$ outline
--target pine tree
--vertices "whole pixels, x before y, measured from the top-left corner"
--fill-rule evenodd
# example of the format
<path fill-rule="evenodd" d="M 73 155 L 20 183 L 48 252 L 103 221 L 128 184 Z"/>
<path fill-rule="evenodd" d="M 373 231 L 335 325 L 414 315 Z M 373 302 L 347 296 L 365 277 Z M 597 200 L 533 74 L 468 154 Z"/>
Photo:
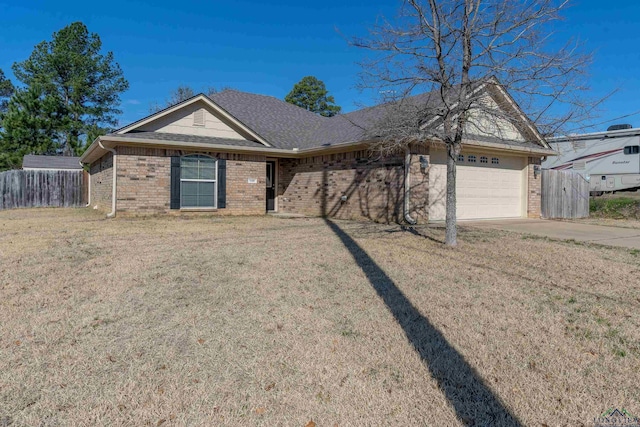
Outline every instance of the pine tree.
<path fill-rule="evenodd" d="M 285 101 L 298 106 L 312 112 L 328 117 L 334 116 L 340 112 L 341 107 L 337 106 L 333 97 L 329 95 L 325 85 L 322 81 L 313 76 L 306 76 L 299 82 L 295 84 L 291 92 L 285 97 Z"/>
<path fill-rule="evenodd" d="M 36 84 L 28 88 L 17 90 L 9 102 L 7 110 L 2 116 L 3 128 L 0 137 L 0 170 L 16 168 L 21 167 L 22 159 L 25 154 L 58 154 L 58 139 L 57 129 L 65 126 L 66 112 L 62 107 L 62 103 L 52 95 L 45 95 L 44 90 L 41 86 Z"/>
<path fill-rule="evenodd" d="M 116 63 L 112 52 L 101 54 L 102 44 L 100 38 L 97 34 L 89 32 L 86 26 L 80 22 L 75 22 L 53 34 L 52 40 L 39 43 L 27 60 L 13 65 L 13 70 L 17 79 L 30 88 L 36 86 L 42 89 L 42 96 L 49 102 L 57 101 L 61 104 L 57 111 L 64 110 L 66 119 L 55 123 L 56 139 L 65 155 L 77 155 L 83 152 L 87 142 L 98 133 L 117 124 L 116 115 L 122 113 L 118 108 L 120 101 L 120 94 L 128 89 L 128 83 L 124 78 L 120 66 Z"/>

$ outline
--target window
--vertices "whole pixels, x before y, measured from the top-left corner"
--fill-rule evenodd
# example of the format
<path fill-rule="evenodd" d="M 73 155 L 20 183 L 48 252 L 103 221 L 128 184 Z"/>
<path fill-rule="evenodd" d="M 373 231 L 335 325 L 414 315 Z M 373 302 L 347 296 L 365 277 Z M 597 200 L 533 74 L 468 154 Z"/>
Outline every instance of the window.
<path fill-rule="evenodd" d="M 459 154 L 457 158 L 457 162 L 461 163 L 464 162 L 464 155 Z"/>
<path fill-rule="evenodd" d="M 499 158 L 495 157 L 493 157 L 491 161 L 492 164 L 499 164 Z"/>
<path fill-rule="evenodd" d="M 476 161 L 476 156 L 474 155 L 469 155 L 468 158 L 468 162 L 471 163 L 475 163 Z"/>
<path fill-rule="evenodd" d="M 624 148 L 624 153 L 625 155 L 638 154 L 640 153 L 640 146 L 627 146 L 625 147 Z"/>
<path fill-rule="evenodd" d="M 217 192 L 217 161 L 213 158 L 202 155 L 190 155 L 180 158 L 180 208 L 216 208 Z"/>
<path fill-rule="evenodd" d="M 486 163 L 484 164 L 488 163 L 488 158 L 485 156 L 481 156 L 480 159 L 480 163 Z"/>

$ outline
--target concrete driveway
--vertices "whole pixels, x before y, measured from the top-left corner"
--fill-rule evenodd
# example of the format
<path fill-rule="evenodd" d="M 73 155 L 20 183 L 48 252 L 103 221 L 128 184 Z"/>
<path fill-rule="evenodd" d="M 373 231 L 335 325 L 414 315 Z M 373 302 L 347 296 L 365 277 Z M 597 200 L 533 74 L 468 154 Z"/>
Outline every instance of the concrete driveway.
<path fill-rule="evenodd" d="M 482 228 L 498 229 L 559 239 L 573 239 L 578 241 L 636 249 L 640 249 L 640 229 L 635 229 L 584 224 L 560 221 L 532 219 L 511 219 L 507 220 L 493 220 L 464 222 L 460 225 Z"/>

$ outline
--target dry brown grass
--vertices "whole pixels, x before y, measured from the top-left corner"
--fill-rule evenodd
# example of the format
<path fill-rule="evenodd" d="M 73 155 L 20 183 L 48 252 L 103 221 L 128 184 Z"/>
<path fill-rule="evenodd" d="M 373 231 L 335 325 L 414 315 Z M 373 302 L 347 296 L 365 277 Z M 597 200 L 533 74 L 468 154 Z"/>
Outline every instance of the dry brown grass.
<path fill-rule="evenodd" d="M 625 228 L 636 229 L 640 229 L 640 220 L 626 219 L 615 219 L 609 218 L 591 217 L 582 219 L 572 220 L 571 221 L 585 224 L 606 226 L 613 227 Z"/>
<path fill-rule="evenodd" d="M 443 237 L 440 229 L 422 229 L 419 236 L 387 225 L 336 221 L 331 225 L 320 219 L 234 218 L 162 218 L 106 220 L 91 210 L 41 210 L 0 211 L 0 424 L 53 426 L 74 425 L 272 425 L 303 426 L 313 419 L 318 426 L 385 425 L 582 425 L 612 405 L 639 414 L 640 332 L 640 256 L 627 250 L 576 245 L 494 231 L 462 230 L 460 248 L 451 251 L 435 241 Z"/>

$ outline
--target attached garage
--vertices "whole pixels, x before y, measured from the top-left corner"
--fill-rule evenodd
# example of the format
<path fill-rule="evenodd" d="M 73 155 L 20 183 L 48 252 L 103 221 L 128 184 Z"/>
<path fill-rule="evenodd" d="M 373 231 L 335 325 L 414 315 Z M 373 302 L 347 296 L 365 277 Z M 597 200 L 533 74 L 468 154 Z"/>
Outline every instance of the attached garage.
<path fill-rule="evenodd" d="M 460 155 L 457 165 L 457 218 L 461 220 L 502 218 L 514 218 L 526 216 L 526 184 L 527 158 L 480 151 L 465 151 Z M 432 150 L 431 155 L 432 165 L 429 172 L 430 189 L 429 220 L 444 220 L 446 205 L 446 153 L 442 150 Z"/>

